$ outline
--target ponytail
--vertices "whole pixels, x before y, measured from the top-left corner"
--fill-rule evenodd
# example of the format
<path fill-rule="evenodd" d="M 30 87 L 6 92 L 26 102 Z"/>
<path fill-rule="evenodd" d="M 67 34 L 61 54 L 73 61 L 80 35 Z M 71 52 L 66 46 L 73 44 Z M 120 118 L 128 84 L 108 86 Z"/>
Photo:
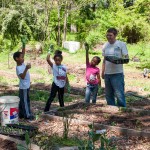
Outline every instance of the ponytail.
<path fill-rule="evenodd" d="M 63 61 L 62 51 L 58 50 L 56 50 L 54 54 L 55 54 L 54 57 L 54 61 L 56 57 L 58 57 L 62 59 Z"/>

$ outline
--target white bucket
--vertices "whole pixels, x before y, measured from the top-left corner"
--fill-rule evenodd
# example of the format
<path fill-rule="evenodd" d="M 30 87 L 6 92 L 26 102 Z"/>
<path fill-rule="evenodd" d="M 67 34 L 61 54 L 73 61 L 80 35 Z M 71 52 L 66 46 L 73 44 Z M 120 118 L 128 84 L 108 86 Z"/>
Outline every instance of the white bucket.
<path fill-rule="evenodd" d="M 1 118 L 1 125 L 4 126 L 7 124 L 17 123 L 18 121 L 18 114 L 19 110 L 18 112 L 19 99 L 20 101 L 19 97 L 15 96 L 4 96 L 0 97 L 0 102 Z"/>
<path fill-rule="evenodd" d="M 63 43 L 63 47 L 69 50 L 70 53 L 74 53 L 78 50 L 80 49 L 80 42 L 72 41 L 66 41 Z"/>

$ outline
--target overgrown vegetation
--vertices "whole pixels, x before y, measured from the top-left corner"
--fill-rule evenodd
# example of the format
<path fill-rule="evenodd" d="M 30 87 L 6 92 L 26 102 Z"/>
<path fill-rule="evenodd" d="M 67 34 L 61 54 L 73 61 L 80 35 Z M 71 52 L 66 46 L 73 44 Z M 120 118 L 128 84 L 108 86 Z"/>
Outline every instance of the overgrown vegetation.
<path fill-rule="evenodd" d="M 96 133 L 96 131 L 94 129 L 94 123 L 91 125 L 89 125 L 90 131 L 88 133 L 89 139 L 86 141 L 79 140 L 78 143 L 79 141 L 79 150 L 116 150 L 116 146 L 111 144 L 111 140 L 107 137 L 107 135 L 106 131 L 104 131 L 100 130 L 101 133 Z"/>
<path fill-rule="evenodd" d="M 131 44 L 136 43 L 140 44 L 132 46 L 130 45 L 128 46 L 130 51 L 130 58 L 137 57 L 140 59 L 140 63 L 137 66 L 142 69 L 145 68 L 149 68 L 150 55 L 149 51 L 150 27 L 150 14 L 149 16 L 150 7 L 146 7 L 150 5 L 149 0 L 126 1 L 120 0 L 109 0 L 105 1 L 99 0 L 76 0 L 68 1 L 70 0 L 51 1 L 47 0 L 43 1 L 37 0 L 38 1 L 32 0 L 26 1 L 24 0 L 20 1 L 0 1 L 0 32 L 1 30 L 0 39 L 0 52 L 4 52 L 8 59 L 8 68 L 10 68 L 10 57 L 11 51 L 20 49 L 20 38 L 25 34 L 33 50 L 35 45 L 38 42 L 42 43 L 45 52 L 48 50 L 50 44 L 54 44 L 56 49 L 61 46 L 63 41 L 68 40 L 76 40 L 81 42 L 81 44 L 86 41 L 93 47 L 97 44 L 102 44 L 105 40 L 105 34 L 106 30 L 110 27 L 116 27 L 119 32 L 118 40 L 119 39 Z"/>
<path fill-rule="evenodd" d="M 112 26 L 118 28 L 120 33 L 118 38 L 123 39 L 129 43 L 136 43 L 140 41 L 148 41 L 150 33 L 150 18 L 149 14 L 150 8 L 146 6 L 150 4 L 149 0 L 138 0 L 133 2 L 132 4 L 128 5 L 130 1 L 128 2 L 121 0 L 102 1 L 100 0 L 82 0 L 78 1 L 74 0 L 70 1 L 66 0 L 56 1 L 48 1 L 50 0 L 40 1 L 31 0 L 27 1 L 24 0 L 20 1 L 2 1 L 0 4 L 0 26 L 1 34 L 0 39 L 1 47 L 1 51 L 4 51 L 4 46 L 6 50 L 11 46 L 12 50 L 18 43 L 18 39 L 23 35 L 26 35 L 29 40 L 40 41 L 44 43 L 46 48 L 47 43 L 53 43 L 61 47 L 61 43 L 67 39 L 75 39 L 81 42 L 87 41 L 90 45 L 94 45 L 105 39 L 105 33 L 108 28 Z M 10 45 L 5 44 L 10 42 Z"/>

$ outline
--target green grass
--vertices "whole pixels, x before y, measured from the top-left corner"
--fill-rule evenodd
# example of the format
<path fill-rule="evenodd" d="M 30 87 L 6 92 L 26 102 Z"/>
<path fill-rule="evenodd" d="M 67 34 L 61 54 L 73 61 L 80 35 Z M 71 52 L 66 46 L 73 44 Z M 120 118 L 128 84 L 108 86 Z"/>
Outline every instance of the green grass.
<path fill-rule="evenodd" d="M 126 97 L 126 101 L 129 105 L 129 103 L 133 103 L 140 100 L 141 99 L 134 96 L 128 96 Z"/>
<path fill-rule="evenodd" d="M 134 57 L 135 56 L 140 59 L 140 62 L 132 62 L 132 60 L 129 64 L 129 66 L 133 67 L 133 66 L 141 69 L 146 68 L 150 68 L 150 44 L 148 43 L 142 43 L 141 41 L 141 43 L 130 45 L 129 44 L 127 45 L 129 52 L 130 59 Z"/>
<path fill-rule="evenodd" d="M 18 77 L 14 78 L 9 78 L 4 76 L 0 76 L 0 84 L 3 85 L 17 85 L 19 81 L 17 78 Z"/>
<path fill-rule="evenodd" d="M 57 135 L 48 136 L 48 135 L 47 135 L 40 134 L 36 135 L 33 139 L 34 142 L 42 148 L 45 149 L 58 149 L 58 147 L 63 147 L 68 146 L 72 147 L 70 146 L 79 146 L 79 139 L 77 138 L 66 138 L 60 137 Z M 83 142 L 85 142 L 84 140 Z"/>
<path fill-rule="evenodd" d="M 33 101 L 39 101 L 46 102 L 50 94 L 50 91 L 43 90 L 39 90 L 31 89 L 30 92 L 30 100 Z M 82 96 L 80 97 L 73 96 L 67 93 L 65 93 L 64 96 L 64 102 L 71 102 L 77 99 L 81 99 L 83 98 Z M 9 94 L 11 96 L 17 96 L 19 95 L 19 91 L 18 90 L 11 92 L 8 93 L 7 90 L 5 91 L 2 92 L 4 93 L 0 93 L 0 96 L 4 96 Z M 57 95 L 55 99 L 54 98 L 54 103 L 57 102 L 59 102 Z"/>
<path fill-rule="evenodd" d="M 70 82 L 76 82 L 76 76 L 72 74 L 68 74 L 69 83 Z"/>
<path fill-rule="evenodd" d="M 41 101 L 46 102 L 50 94 L 50 91 L 36 90 L 31 90 L 30 95 L 30 99 L 36 101 Z M 64 102 L 71 102 L 77 98 L 75 97 L 73 97 L 68 94 L 65 94 L 64 97 Z M 54 100 L 54 102 L 58 102 L 58 98 L 56 97 Z"/>
<path fill-rule="evenodd" d="M 64 139 L 66 138 L 60 138 L 56 141 L 59 141 L 59 145 L 66 146 L 79 146 L 79 145 L 76 139 L 72 138 Z"/>

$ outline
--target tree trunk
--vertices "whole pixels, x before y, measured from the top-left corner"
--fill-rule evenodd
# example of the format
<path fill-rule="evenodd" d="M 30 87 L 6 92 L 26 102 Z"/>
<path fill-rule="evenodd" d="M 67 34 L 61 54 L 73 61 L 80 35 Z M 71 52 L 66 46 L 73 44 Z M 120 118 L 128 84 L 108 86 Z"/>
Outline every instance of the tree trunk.
<path fill-rule="evenodd" d="M 64 18 L 64 22 L 63 35 L 63 40 L 62 45 L 63 43 L 64 42 L 66 41 L 67 28 L 67 24 L 68 10 L 68 2 L 66 1 L 65 9 Z"/>
<path fill-rule="evenodd" d="M 48 27 L 50 19 L 50 13 L 52 9 L 52 5 L 49 9 L 48 5 L 50 5 L 50 1 L 49 0 L 47 4 L 47 0 L 45 0 L 45 27 L 44 38 L 44 42 L 47 38 L 48 36 L 49 38 L 49 32 Z"/>
<path fill-rule="evenodd" d="M 57 11 L 58 15 L 58 32 L 57 41 L 57 45 L 60 46 L 60 5 L 59 0 L 57 1 L 58 3 Z"/>

